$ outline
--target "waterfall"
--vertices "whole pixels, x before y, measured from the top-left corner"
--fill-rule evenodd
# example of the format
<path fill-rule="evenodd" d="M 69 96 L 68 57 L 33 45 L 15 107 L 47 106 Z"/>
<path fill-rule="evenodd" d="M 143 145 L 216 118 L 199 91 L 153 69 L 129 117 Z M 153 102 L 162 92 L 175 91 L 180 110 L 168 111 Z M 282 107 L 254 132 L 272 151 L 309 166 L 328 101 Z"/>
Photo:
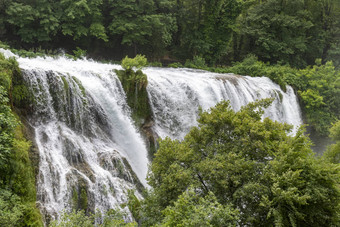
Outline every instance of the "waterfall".
<path fill-rule="evenodd" d="M 90 60 L 72 60 L 62 57 L 54 58 L 50 57 L 29 59 L 16 56 L 24 78 L 33 96 L 32 112 L 29 116 L 29 122 L 34 130 L 36 145 L 39 151 L 40 160 L 37 181 L 37 199 L 45 219 L 56 218 L 61 211 L 70 209 L 88 204 L 87 211 L 92 212 L 98 209 L 102 211 L 117 207 L 121 204 L 127 202 L 127 193 L 129 189 L 136 189 L 139 182 L 145 187 L 148 161 L 146 145 L 139 129 L 136 129 L 130 116 L 131 111 L 126 101 L 126 95 L 113 69 L 121 69 L 118 65 L 98 63 Z M 286 92 L 266 77 L 255 78 L 230 74 L 218 74 L 199 70 L 183 69 L 147 68 L 142 71 L 148 76 L 147 90 L 154 120 L 153 130 L 162 138 L 167 136 L 181 140 L 192 126 L 196 126 L 199 109 L 207 110 L 222 100 L 229 100 L 233 109 L 237 111 L 244 105 L 258 99 L 274 97 L 274 102 L 265 112 L 264 117 L 298 126 L 302 123 L 300 109 L 293 89 L 288 86 Z M 14 56 L 10 51 L 0 50 L 7 56 Z M 128 212 L 127 219 L 133 219 Z"/>
<path fill-rule="evenodd" d="M 126 102 L 126 97 L 119 80 L 113 71 L 116 65 L 102 64 L 86 60 L 71 61 L 65 58 L 54 59 L 49 57 L 32 59 L 22 58 L 17 59 L 22 70 L 24 78 L 34 96 L 33 113 L 29 120 L 35 130 L 35 140 L 40 156 L 39 172 L 37 186 L 37 197 L 43 214 L 55 218 L 64 208 L 69 210 L 80 203 L 79 200 L 89 204 L 91 213 L 98 209 L 104 211 L 113 208 L 117 208 L 119 204 L 127 202 L 127 191 L 134 188 L 138 181 L 134 176 L 134 172 L 142 184 L 146 186 L 147 163 L 148 164 L 146 147 L 141 136 L 135 128 L 130 116 L 130 110 Z M 132 171 L 128 170 L 131 165 Z"/>
<path fill-rule="evenodd" d="M 214 106 L 220 101 L 225 100 L 229 100 L 232 108 L 237 112 L 243 106 L 258 99 L 271 98 L 275 98 L 271 106 L 265 110 L 264 116 L 276 121 L 283 122 L 294 125 L 293 134 L 302 123 L 301 113 L 297 98 L 292 87 L 288 86 L 286 92 L 282 91 L 279 86 L 266 77 L 257 77 L 241 76 L 230 74 L 218 74 L 200 70 L 184 69 L 171 69 L 149 68 L 143 71 L 148 75 L 148 92 L 155 119 L 155 130 L 158 135 L 163 138 L 167 136 L 171 138 L 181 140 L 189 131 L 191 127 L 197 125 L 197 121 L 199 106 L 205 111 Z"/>

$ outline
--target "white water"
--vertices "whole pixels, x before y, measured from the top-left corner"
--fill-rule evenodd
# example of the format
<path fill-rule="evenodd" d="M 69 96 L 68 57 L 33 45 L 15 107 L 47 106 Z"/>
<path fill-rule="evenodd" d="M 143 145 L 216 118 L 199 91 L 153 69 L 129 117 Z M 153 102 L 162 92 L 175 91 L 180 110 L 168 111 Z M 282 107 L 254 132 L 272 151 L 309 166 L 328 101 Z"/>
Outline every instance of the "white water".
<path fill-rule="evenodd" d="M 73 189 L 81 184 L 85 186 L 89 203 L 92 207 L 91 211 L 98 209 L 103 211 L 112 208 L 116 208 L 121 204 L 127 201 L 127 190 L 135 188 L 133 178 L 124 164 L 122 157 L 126 158 L 141 183 L 146 186 L 146 179 L 148 159 L 146 147 L 140 135 L 134 127 L 126 101 L 125 94 L 116 75 L 112 70 L 120 67 L 115 65 L 101 64 L 92 61 L 82 60 L 74 61 L 64 58 L 55 59 L 47 57 L 33 59 L 17 58 L 26 80 L 34 94 L 36 103 L 34 109 L 34 113 L 30 121 L 34 127 L 36 141 L 40 154 L 40 161 L 38 181 L 38 199 L 43 213 L 50 215 L 54 218 L 64 209 L 71 209 Z"/>
<path fill-rule="evenodd" d="M 206 110 L 214 106 L 219 102 L 223 100 L 229 100 L 233 109 L 237 112 L 242 106 L 259 99 L 275 97 L 273 104 L 265 111 L 264 116 L 276 121 L 288 123 L 297 126 L 302 124 L 301 114 L 297 99 L 292 88 L 288 85 L 287 92 L 283 92 L 278 85 L 274 83 L 267 77 L 259 77 L 255 78 L 246 76 L 238 76 L 231 74 L 218 74 L 199 70 L 183 69 L 169 69 L 149 68 L 143 71 L 148 75 L 148 91 L 154 113 L 156 126 L 155 131 L 161 138 L 168 137 L 182 140 L 192 126 L 197 126 L 198 110 L 199 106 Z M 280 99 L 280 93 L 282 96 L 282 102 Z"/>
<path fill-rule="evenodd" d="M 54 218 L 64 209 L 72 209 L 72 195 L 74 188 L 80 185 L 86 185 L 88 200 L 92 211 L 98 209 L 103 211 L 117 206 L 127 201 L 127 190 L 135 188 L 135 180 L 123 161 L 122 157 L 126 158 L 142 184 L 146 185 L 146 178 L 148 160 L 146 147 L 139 132 L 134 128 L 124 92 L 118 79 L 112 69 L 121 68 L 116 65 L 104 64 L 86 60 L 73 61 L 65 58 L 54 59 L 49 57 L 30 59 L 17 57 L 20 67 L 23 71 L 25 79 L 35 96 L 35 103 L 30 121 L 35 131 L 35 137 L 40 156 L 37 197 L 44 215 Z M 182 139 L 192 126 L 197 125 L 198 109 L 200 105 L 204 111 L 222 100 L 230 100 L 232 107 L 237 111 L 242 106 L 257 99 L 275 97 L 275 102 L 266 110 L 265 117 L 298 126 L 302 123 L 299 106 L 292 88 L 288 86 L 286 94 L 280 88 L 266 77 L 258 78 L 244 77 L 226 74 L 218 74 L 196 70 L 179 69 L 148 68 L 143 71 L 147 74 L 149 83 L 147 88 L 155 122 L 154 130 L 162 138 L 168 136 L 175 139 Z M 10 51 L 0 50 L 7 56 L 14 56 Z"/>

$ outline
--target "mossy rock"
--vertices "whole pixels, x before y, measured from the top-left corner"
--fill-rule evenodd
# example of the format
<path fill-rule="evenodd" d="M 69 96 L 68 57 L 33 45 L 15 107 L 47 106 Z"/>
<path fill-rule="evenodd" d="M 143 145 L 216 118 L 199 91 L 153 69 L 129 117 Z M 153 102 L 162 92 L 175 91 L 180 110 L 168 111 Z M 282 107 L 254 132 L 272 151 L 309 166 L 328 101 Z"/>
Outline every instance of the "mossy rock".
<path fill-rule="evenodd" d="M 132 70 L 115 70 L 116 73 L 121 82 L 127 97 L 127 102 L 130 107 L 132 111 L 132 117 L 135 122 L 137 127 L 140 128 L 145 121 L 152 116 L 152 112 L 148 97 L 148 94 L 146 89 L 147 83 L 147 76 L 140 70 L 135 72 Z"/>
<path fill-rule="evenodd" d="M 88 209 L 88 197 L 87 186 L 85 182 L 81 181 L 80 181 L 77 186 L 74 186 L 72 190 L 72 200 L 71 205 L 72 203 L 72 208 L 76 210 L 84 210 L 86 213 Z"/>

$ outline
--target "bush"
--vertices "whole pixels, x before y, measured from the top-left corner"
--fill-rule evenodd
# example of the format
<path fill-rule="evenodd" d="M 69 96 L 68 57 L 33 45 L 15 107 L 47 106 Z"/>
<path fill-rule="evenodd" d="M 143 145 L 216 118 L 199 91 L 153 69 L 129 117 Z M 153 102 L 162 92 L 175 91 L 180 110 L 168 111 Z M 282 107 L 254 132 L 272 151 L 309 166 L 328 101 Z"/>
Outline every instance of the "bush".
<path fill-rule="evenodd" d="M 162 63 L 160 62 L 151 62 L 147 64 L 149 65 L 147 66 L 156 67 L 162 67 Z"/>
<path fill-rule="evenodd" d="M 173 68 L 182 68 L 183 66 L 181 63 L 177 62 L 173 63 L 172 63 L 168 65 L 168 67 Z"/>
<path fill-rule="evenodd" d="M 86 57 L 86 50 L 82 50 L 81 48 L 77 47 L 76 46 L 76 50 L 73 50 L 74 58 L 76 59 L 80 59 Z"/>
<path fill-rule="evenodd" d="M 130 58 L 127 56 L 123 59 L 121 64 L 124 70 L 136 70 L 136 71 L 140 70 L 148 64 L 147 61 L 146 57 L 143 55 L 136 55 L 136 57 L 134 58 Z"/>
<path fill-rule="evenodd" d="M 207 66 L 204 58 L 199 56 L 195 56 L 194 55 L 193 60 L 191 60 L 187 59 L 184 66 L 188 68 L 205 69 L 207 68 Z"/>

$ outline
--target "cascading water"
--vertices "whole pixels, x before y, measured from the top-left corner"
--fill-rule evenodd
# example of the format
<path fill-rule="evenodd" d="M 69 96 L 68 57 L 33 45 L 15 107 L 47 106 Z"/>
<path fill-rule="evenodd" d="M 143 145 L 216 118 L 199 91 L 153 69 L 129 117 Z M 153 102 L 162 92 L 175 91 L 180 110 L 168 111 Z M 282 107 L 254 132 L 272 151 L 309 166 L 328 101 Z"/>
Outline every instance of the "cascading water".
<path fill-rule="evenodd" d="M 112 69 L 120 69 L 120 66 L 84 60 L 75 61 L 61 57 L 57 59 L 48 57 L 31 59 L 16 57 L 30 91 L 34 95 L 31 114 L 29 121 L 35 131 L 35 142 L 40 154 L 39 172 L 37 186 L 37 198 L 42 212 L 45 218 L 56 218 L 63 209 L 68 210 L 77 206 L 92 212 L 98 209 L 102 211 L 113 208 L 127 201 L 127 190 L 136 188 L 138 180 L 145 186 L 148 160 L 146 147 L 141 135 L 135 128 L 130 116 L 130 109 L 126 102 L 126 96 L 120 82 Z M 292 88 L 288 86 L 286 92 L 267 78 L 255 78 L 224 74 L 217 74 L 198 70 L 180 69 L 146 68 L 144 72 L 148 77 L 147 89 L 154 120 L 154 131 L 162 138 L 168 136 L 175 139 L 182 139 L 192 126 L 197 125 L 198 110 L 200 105 L 204 111 L 222 100 L 230 100 L 232 107 L 238 111 L 241 106 L 257 99 L 274 97 L 275 101 L 265 112 L 266 117 L 298 126 L 302 123 L 298 102 Z M 0 50 L 8 56 L 13 55 L 8 51 Z M 126 218 L 131 220 L 129 213 Z"/>
<path fill-rule="evenodd" d="M 214 106 L 220 101 L 225 100 L 229 100 L 233 110 L 238 111 L 243 106 L 258 99 L 271 98 L 275 98 L 273 103 L 265 112 L 264 117 L 268 117 L 274 120 L 298 126 L 302 124 L 300 108 L 297 99 L 292 88 L 287 85 L 287 91 L 283 92 L 279 86 L 266 77 L 256 78 L 245 76 L 239 76 L 231 74 L 218 74 L 200 70 L 184 69 L 169 69 L 149 68 L 143 71 L 148 75 L 149 84 L 148 89 L 149 97 L 154 114 L 155 120 L 155 130 L 158 135 L 163 138 L 167 136 L 176 139 L 183 139 L 192 126 L 196 126 L 199 106 L 204 110 L 206 110 Z"/>
<path fill-rule="evenodd" d="M 49 57 L 32 59 L 17 58 L 25 80 L 34 97 L 32 114 L 29 120 L 34 129 L 36 144 L 39 150 L 40 159 L 37 186 L 37 199 L 40 204 L 40 208 L 46 219 L 56 218 L 63 209 L 68 210 L 78 206 L 90 212 L 97 210 L 103 211 L 112 208 L 117 208 L 119 204 L 127 202 L 127 190 L 136 188 L 138 181 L 134 173 L 145 187 L 148 160 L 146 147 L 142 138 L 135 128 L 130 117 L 130 110 L 126 103 L 125 94 L 116 75 L 112 70 L 120 66 L 97 63 L 85 60 L 72 61 L 65 58 L 54 59 Z M 132 219 L 128 214 L 127 219 Z M 130 165 L 133 171 L 129 170 Z"/>

